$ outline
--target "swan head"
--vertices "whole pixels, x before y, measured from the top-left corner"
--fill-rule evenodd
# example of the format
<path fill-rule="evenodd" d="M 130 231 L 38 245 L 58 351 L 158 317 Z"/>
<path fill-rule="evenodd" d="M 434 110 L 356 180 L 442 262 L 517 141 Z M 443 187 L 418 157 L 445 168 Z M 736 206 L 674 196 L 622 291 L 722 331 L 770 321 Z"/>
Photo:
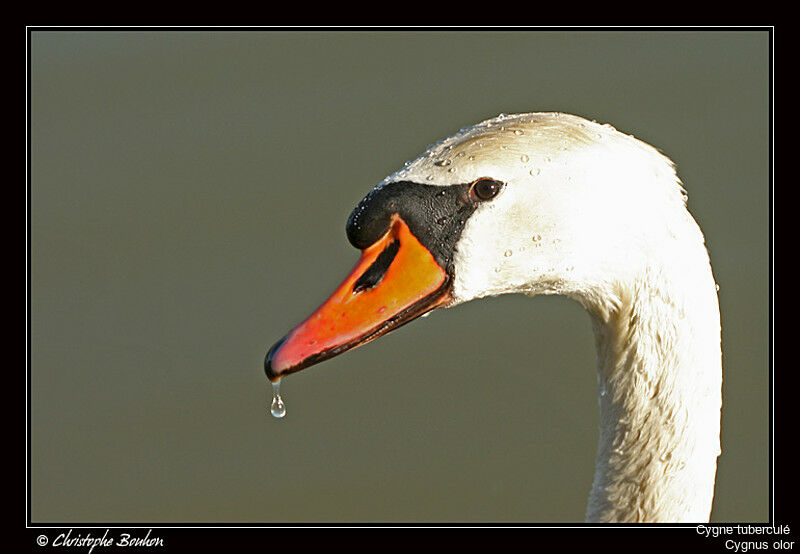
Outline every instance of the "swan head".
<path fill-rule="evenodd" d="M 679 249 L 687 237 L 702 244 L 702 235 L 685 208 L 685 195 L 670 160 L 648 145 L 614 129 L 570 114 L 532 113 L 498 117 L 476 124 L 428 147 L 423 154 L 383 180 L 357 205 L 347 222 L 347 237 L 363 253 L 360 261 L 334 294 L 314 313 L 269 350 L 265 362 L 266 375 L 273 381 L 374 339 L 435 308 L 451 306 L 485 296 L 516 292 L 531 294 L 566 294 L 589 306 L 599 305 L 612 296 L 617 284 L 650 266 L 653 259 Z"/>

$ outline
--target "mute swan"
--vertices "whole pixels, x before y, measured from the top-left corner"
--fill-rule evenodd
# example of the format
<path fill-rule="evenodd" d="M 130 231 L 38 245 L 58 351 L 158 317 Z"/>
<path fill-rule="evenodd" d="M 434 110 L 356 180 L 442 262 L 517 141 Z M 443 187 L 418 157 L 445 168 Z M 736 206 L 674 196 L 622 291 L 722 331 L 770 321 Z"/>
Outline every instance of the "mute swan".
<path fill-rule="evenodd" d="M 720 319 L 716 287 L 701 231 L 686 208 L 686 196 L 671 161 L 650 146 L 609 126 L 564 113 L 502 115 L 465 129 L 429 147 L 422 155 L 382 181 L 358 204 L 347 222 L 347 237 L 363 254 L 353 271 L 322 306 L 269 350 L 264 369 L 274 384 L 287 375 L 372 340 L 437 307 L 449 307 L 478 298 L 504 293 L 561 294 L 577 300 L 590 314 L 596 342 L 600 420 L 600 434 L 595 473 L 585 519 L 590 522 L 708 522 L 720 445 L 721 374 Z"/>

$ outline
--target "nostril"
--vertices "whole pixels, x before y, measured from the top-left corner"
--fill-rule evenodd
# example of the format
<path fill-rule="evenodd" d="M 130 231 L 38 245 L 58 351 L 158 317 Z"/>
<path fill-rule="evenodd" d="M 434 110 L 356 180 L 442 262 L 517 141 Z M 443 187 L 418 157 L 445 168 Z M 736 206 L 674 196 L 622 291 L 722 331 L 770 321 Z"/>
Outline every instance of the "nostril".
<path fill-rule="evenodd" d="M 352 292 L 356 293 L 373 287 L 381 281 L 396 255 L 399 250 L 400 244 L 400 240 L 393 240 L 381 253 L 376 259 L 354 284 Z"/>

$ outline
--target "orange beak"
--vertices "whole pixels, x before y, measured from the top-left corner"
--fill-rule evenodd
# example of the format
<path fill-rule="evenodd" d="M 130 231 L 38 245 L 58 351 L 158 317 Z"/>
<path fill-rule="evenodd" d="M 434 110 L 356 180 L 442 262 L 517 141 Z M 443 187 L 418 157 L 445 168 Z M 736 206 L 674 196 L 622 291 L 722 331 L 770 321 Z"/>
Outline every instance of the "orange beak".
<path fill-rule="evenodd" d="M 300 370 L 373 340 L 441 305 L 450 301 L 450 276 L 435 260 L 433 256 L 411 232 L 401 217 L 395 215 L 387 232 L 375 243 L 364 249 L 356 266 L 331 296 L 313 313 L 270 349 L 265 360 L 265 371 L 270 381 L 276 382 L 283 376 Z"/>

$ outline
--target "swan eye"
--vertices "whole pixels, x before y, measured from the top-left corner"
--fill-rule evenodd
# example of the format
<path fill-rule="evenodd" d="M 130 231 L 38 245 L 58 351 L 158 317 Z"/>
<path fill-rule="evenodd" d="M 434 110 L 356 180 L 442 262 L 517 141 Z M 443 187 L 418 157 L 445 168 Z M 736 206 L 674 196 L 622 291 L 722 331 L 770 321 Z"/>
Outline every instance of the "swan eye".
<path fill-rule="evenodd" d="M 479 179 L 473 183 L 472 190 L 474 196 L 478 199 L 482 201 L 490 200 L 498 194 L 502 187 L 502 183 L 491 179 L 483 178 L 485 179 Z"/>

